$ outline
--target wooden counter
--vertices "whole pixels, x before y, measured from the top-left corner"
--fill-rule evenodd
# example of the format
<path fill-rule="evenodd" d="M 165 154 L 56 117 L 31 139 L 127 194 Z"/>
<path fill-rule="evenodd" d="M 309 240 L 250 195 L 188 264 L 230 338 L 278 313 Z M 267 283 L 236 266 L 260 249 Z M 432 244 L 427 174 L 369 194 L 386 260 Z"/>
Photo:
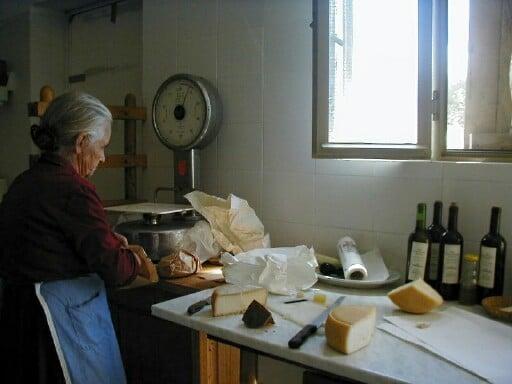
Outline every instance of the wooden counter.
<path fill-rule="evenodd" d="M 150 284 L 140 279 L 134 282 L 129 288 L 110 290 L 108 295 L 113 324 L 117 335 L 127 377 L 128 383 L 140 384 L 179 383 L 195 383 L 204 382 L 199 375 L 201 369 L 199 362 L 209 360 L 204 356 L 200 357 L 202 344 L 203 354 L 210 349 L 217 354 L 218 350 L 230 356 L 237 353 L 230 350 L 224 352 L 225 348 L 214 345 L 203 336 L 188 328 L 156 318 L 151 315 L 151 306 L 156 303 L 176 298 L 206 289 L 218 286 L 224 281 L 213 275 L 216 267 L 209 267 L 200 274 L 178 279 L 162 280 L 155 284 Z M 203 367 L 203 375 L 207 374 Z"/>

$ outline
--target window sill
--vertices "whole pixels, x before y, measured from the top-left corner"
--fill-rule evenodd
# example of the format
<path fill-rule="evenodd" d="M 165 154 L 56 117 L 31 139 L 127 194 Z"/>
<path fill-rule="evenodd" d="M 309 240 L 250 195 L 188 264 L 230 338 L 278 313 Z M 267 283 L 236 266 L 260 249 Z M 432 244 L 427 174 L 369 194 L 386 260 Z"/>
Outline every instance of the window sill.
<path fill-rule="evenodd" d="M 430 151 L 427 147 L 416 145 L 397 145 L 375 144 L 350 144 L 328 143 L 320 145 L 313 155 L 314 158 L 327 158 L 350 159 L 362 159 L 385 160 L 430 160 Z"/>

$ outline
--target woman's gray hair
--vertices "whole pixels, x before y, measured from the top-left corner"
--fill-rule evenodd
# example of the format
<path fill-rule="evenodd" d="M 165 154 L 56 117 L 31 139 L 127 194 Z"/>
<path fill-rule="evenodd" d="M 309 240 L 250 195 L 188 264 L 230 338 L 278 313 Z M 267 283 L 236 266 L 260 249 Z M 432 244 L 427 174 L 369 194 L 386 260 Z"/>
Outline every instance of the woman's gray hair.
<path fill-rule="evenodd" d="M 32 126 L 31 133 L 33 141 L 41 150 L 53 152 L 59 150 L 73 147 L 76 139 L 78 135 L 83 133 L 87 135 L 92 143 L 104 137 L 107 123 L 112 124 L 112 117 L 111 113 L 105 105 L 95 97 L 82 92 L 75 91 L 60 95 L 51 102 L 42 117 L 40 126 Z"/>

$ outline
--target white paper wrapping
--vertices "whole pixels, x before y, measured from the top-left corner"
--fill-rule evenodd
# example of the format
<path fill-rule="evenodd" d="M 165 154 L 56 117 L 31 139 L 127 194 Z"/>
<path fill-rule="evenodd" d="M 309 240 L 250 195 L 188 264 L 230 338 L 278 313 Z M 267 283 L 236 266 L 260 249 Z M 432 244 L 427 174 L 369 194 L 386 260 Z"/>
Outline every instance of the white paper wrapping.
<path fill-rule="evenodd" d="M 456 307 L 448 307 L 441 311 L 436 311 L 423 315 L 414 315 L 404 314 L 383 317 L 386 322 L 377 327 L 405 341 L 419 346 L 493 383 L 501 384 L 510 383 L 512 376 L 511 370 L 512 358 L 512 327 Z M 418 323 L 425 323 L 427 327 L 418 327 Z"/>
<path fill-rule="evenodd" d="M 203 215 L 210 225 L 213 237 L 224 250 L 236 254 L 253 249 L 270 247 L 270 237 L 264 233 L 264 226 L 246 200 L 239 198 L 232 194 L 225 200 L 199 191 L 194 191 L 184 196 L 196 211 Z"/>
<path fill-rule="evenodd" d="M 302 290 L 309 288 L 315 284 L 317 280 L 315 269 L 318 265 L 314 255 L 314 249 L 303 246 L 277 248 L 257 249 L 234 256 L 228 253 L 224 253 L 221 258 L 221 261 L 224 266 L 222 270 L 226 282 L 239 286 L 254 285 L 265 287 L 272 293 L 283 295 L 290 295 Z"/>

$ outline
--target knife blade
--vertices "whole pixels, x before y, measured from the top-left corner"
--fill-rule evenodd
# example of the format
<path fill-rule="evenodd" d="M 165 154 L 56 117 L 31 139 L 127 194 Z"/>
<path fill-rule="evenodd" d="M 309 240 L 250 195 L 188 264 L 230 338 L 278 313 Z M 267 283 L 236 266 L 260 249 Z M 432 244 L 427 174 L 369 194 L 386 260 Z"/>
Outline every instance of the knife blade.
<path fill-rule="evenodd" d="M 288 344 L 289 348 L 295 349 L 300 347 L 306 340 L 310 336 L 314 334 L 322 325 L 326 320 L 330 312 L 344 300 L 346 296 L 341 296 L 337 299 L 318 316 L 309 324 L 305 326 L 294 336 L 289 340 Z"/>
<path fill-rule="evenodd" d="M 206 306 L 211 305 L 211 297 L 208 297 L 208 298 L 197 302 L 193 304 L 188 307 L 187 312 L 190 315 L 192 315 L 198 312 Z"/>

